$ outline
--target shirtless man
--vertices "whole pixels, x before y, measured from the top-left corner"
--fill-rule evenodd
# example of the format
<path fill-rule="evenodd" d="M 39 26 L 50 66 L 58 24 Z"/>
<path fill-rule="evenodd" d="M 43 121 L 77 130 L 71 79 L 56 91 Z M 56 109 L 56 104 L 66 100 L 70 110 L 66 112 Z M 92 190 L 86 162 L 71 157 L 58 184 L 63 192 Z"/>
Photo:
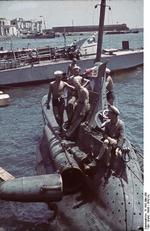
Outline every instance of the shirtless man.
<path fill-rule="evenodd" d="M 75 87 L 76 83 L 78 83 L 84 87 L 89 83 L 89 80 L 86 79 L 81 76 L 80 75 L 80 68 L 79 66 L 75 66 L 73 69 L 73 75 L 69 77 L 67 82 L 71 85 Z M 77 92 L 68 91 L 67 104 L 67 109 L 68 123 L 70 123 L 73 117 L 75 103 L 77 99 L 78 95 Z"/>
<path fill-rule="evenodd" d="M 57 122 L 60 127 L 61 131 L 62 130 L 63 120 L 63 116 L 65 107 L 65 103 L 63 95 L 64 95 L 64 90 L 66 86 L 72 90 L 73 90 L 76 88 L 70 85 L 66 82 L 62 81 L 63 76 L 63 72 L 61 71 L 56 71 L 55 70 L 54 75 L 56 79 L 56 80 L 50 83 L 49 87 L 49 91 L 47 101 L 47 109 L 50 109 L 50 105 L 49 105 L 52 95 L 52 103 L 54 115 Z"/>
<path fill-rule="evenodd" d="M 106 68 L 106 92 L 107 90 L 106 94 L 107 100 L 109 104 L 113 105 L 114 99 L 115 99 L 113 91 L 113 81 L 111 76 L 110 75 L 110 71 L 111 73 L 110 69 Z"/>

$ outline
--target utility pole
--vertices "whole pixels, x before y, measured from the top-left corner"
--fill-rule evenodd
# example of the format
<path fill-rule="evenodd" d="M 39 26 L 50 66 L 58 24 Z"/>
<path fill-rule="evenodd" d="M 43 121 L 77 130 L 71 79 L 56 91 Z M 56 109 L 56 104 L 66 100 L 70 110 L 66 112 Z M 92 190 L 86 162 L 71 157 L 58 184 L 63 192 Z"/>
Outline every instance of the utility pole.
<path fill-rule="evenodd" d="M 100 62 L 101 60 L 102 45 L 103 37 L 104 24 L 105 14 L 106 0 L 101 0 L 101 4 L 94 5 L 96 6 L 95 7 L 96 9 L 98 5 L 100 5 L 100 9 L 99 22 L 98 38 L 97 46 L 97 50 L 95 62 Z"/>

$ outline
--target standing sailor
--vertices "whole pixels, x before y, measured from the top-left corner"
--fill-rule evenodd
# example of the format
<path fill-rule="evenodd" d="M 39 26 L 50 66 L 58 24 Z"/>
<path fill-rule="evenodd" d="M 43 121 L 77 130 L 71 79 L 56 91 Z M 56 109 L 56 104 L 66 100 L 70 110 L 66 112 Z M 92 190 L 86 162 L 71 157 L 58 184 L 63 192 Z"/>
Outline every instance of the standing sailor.
<path fill-rule="evenodd" d="M 113 91 L 113 81 L 111 76 L 110 73 L 111 72 L 109 68 L 106 68 L 106 92 L 107 90 L 106 94 L 107 100 L 109 104 L 113 105 L 114 99 L 115 99 Z"/>
<path fill-rule="evenodd" d="M 77 92 L 73 91 L 68 90 L 70 91 L 68 91 L 67 104 L 67 110 L 68 122 L 69 124 L 72 120 L 75 106 L 75 102 L 76 102 L 78 96 Z M 80 67 L 76 65 L 73 69 L 73 75 L 68 78 L 68 83 L 73 86 L 75 87 L 75 86 L 77 82 L 84 87 L 89 83 L 89 80 L 88 80 L 84 78 L 80 75 Z"/>
<path fill-rule="evenodd" d="M 73 90 L 75 89 L 75 88 L 67 83 L 68 82 L 62 81 L 63 76 L 63 72 L 61 71 L 55 71 L 54 73 L 55 79 L 56 77 L 55 81 L 51 82 L 49 85 L 49 91 L 47 101 L 47 109 L 50 109 L 50 105 L 49 105 L 52 95 L 52 100 L 53 112 L 56 120 L 59 126 L 61 131 L 63 130 L 62 128 L 64 120 L 63 118 L 65 106 L 64 95 L 64 91 L 65 87 L 67 87 Z"/>
<path fill-rule="evenodd" d="M 74 111 L 73 118 L 72 118 L 70 126 L 66 134 L 67 137 L 70 137 L 75 131 L 83 120 L 86 119 L 86 116 L 88 112 L 90 109 L 89 97 L 89 93 L 88 89 L 82 86 L 79 82 L 75 82 L 74 85 L 76 89 L 77 93 L 77 98 L 74 104 Z"/>
<path fill-rule="evenodd" d="M 69 77 L 73 75 L 74 73 L 74 71 L 73 70 L 77 63 L 77 59 L 75 57 L 74 59 L 73 57 L 72 62 L 73 63 L 69 64 L 67 72 L 67 76 Z"/>

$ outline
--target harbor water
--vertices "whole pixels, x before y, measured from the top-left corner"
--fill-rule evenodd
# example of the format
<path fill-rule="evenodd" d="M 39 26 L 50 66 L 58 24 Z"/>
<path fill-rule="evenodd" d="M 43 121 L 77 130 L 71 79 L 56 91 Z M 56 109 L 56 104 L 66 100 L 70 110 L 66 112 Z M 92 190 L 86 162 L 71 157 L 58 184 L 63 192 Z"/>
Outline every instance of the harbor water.
<path fill-rule="evenodd" d="M 1 127 L 0 138 L 0 166 L 8 171 L 16 177 L 27 176 L 31 176 L 36 174 L 36 146 L 39 142 L 42 136 L 43 128 L 43 123 L 41 109 L 41 99 L 48 91 L 48 84 L 42 84 L 38 85 L 35 85 L 23 87 L 18 87 L 8 88 L 7 91 L 11 98 L 11 103 L 9 107 L 0 108 L 0 123 Z M 138 67 L 133 70 L 117 73 L 113 75 L 115 89 L 116 103 L 121 113 L 121 117 L 125 123 L 126 133 L 127 137 L 138 149 L 143 150 L 143 67 Z M 17 202 L 10 202 L 0 201 L 0 230 L 6 231 L 33 231 L 31 230 L 40 231 L 49 231 L 54 230 L 53 224 L 50 220 L 52 213 L 44 203 L 31 203 L 25 204 Z M 142 46 L 142 41 L 139 43 L 140 38 L 135 46 L 136 47 Z M 19 40 L 22 47 L 25 40 Z M 129 36 L 132 41 L 132 35 L 122 35 L 125 36 Z M 105 36 L 105 43 L 109 37 Z M 42 43 L 38 39 L 35 43 Z M 57 40 L 54 45 L 59 41 Z M 126 38 L 122 39 L 126 41 Z"/>
<path fill-rule="evenodd" d="M 23 48 L 33 48 L 49 46 L 50 47 L 63 47 L 66 42 L 66 45 L 69 45 L 74 42 L 84 38 L 88 38 L 88 37 L 92 36 L 92 33 L 87 33 L 82 35 L 66 36 L 66 40 L 65 41 L 63 36 L 62 36 L 50 39 L 21 39 L 17 38 L 4 40 L 0 40 L 0 47 L 3 47 L 4 50 L 9 50 Z M 136 34 L 132 33 L 128 34 L 110 35 L 104 35 L 103 44 L 103 48 L 106 49 L 113 48 L 117 49 L 121 49 L 122 47 L 122 41 L 129 41 L 130 47 L 131 49 L 139 48 L 143 47 L 143 32 L 140 32 Z"/>

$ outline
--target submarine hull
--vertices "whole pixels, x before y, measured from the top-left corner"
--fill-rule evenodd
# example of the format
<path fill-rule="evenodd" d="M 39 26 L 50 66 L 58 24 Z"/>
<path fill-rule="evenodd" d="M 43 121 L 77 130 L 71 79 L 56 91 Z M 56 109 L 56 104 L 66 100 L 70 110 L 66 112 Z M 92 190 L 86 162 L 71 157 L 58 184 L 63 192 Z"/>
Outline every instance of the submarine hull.
<path fill-rule="evenodd" d="M 71 193 L 79 189 L 81 185 L 82 181 L 82 172 L 78 164 L 71 154 L 69 152 L 64 146 L 61 142 L 57 134 L 57 130 L 54 130 L 57 128 L 53 128 L 51 129 L 46 125 L 45 124 L 44 132 L 46 140 L 48 144 L 48 148 L 50 153 L 51 158 L 55 167 L 58 173 L 59 172 L 61 174 L 63 182 L 63 191 L 68 193 L 69 192 Z"/>
<path fill-rule="evenodd" d="M 82 181 L 82 186 L 79 190 L 74 193 L 68 193 L 64 195 L 62 200 L 57 204 L 57 209 L 58 213 L 53 223 L 56 230 L 60 230 L 73 231 L 77 230 L 82 231 L 82 230 L 89 231 L 89 230 L 94 231 L 129 231 L 134 230 L 138 231 L 139 228 L 143 226 L 143 204 L 142 177 L 139 171 L 139 167 L 136 156 L 132 149 L 130 154 L 133 159 L 129 162 L 124 170 L 122 177 L 110 176 L 107 183 L 105 183 L 104 176 L 106 170 L 104 165 L 100 162 L 98 163 L 96 173 L 94 176 L 89 177 L 85 175 L 85 181 Z M 44 136 L 42 141 L 40 145 L 43 152 L 44 150 L 45 159 L 43 159 L 43 163 L 48 160 L 48 156 L 50 159 L 50 155 L 47 142 L 45 136 Z M 87 136 L 84 140 L 85 143 L 88 144 L 88 139 Z M 132 168 L 133 172 L 129 170 Z M 73 184 L 74 182 L 73 178 L 72 180 Z"/>
<path fill-rule="evenodd" d="M 60 201 L 62 198 L 62 179 L 60 175 L 61 174 L 49 174 L 45 175 L 27 177 L 22 177 L 11 180 L 5 182 L 0 185 L 0 199 L 9 201 L 30 202 L 47 202 Z"/>
<path fill-rule="evenodd" d="M 143 180 L 136 154 L 128 140 L 125 140 L 125 145 L 129 150 L 129 157 L 128 161 L 119 158 L 112 167 L 110 175 L 105 178 L 105 174 L 107 170 L 105 160 L 105 154 L 96 164 L 94 172 L 84 172 L 80 189 L 72 194 L 65 194 L 62 200 L 57 204 L 58 208 L 57 210 L 58 214 L 53 222 L 56 230 L 76 231 L 74 230 L 83 231 L 129 231 L 133 230 L 137 231 L 143 227 Z M 104 79 L 101 67 L 98 71 L 99 75 L 95 82 L 94 91 L 91 100 L 91 113 L 89 116 L 89 122 L 87 123 L 82 122 L 79 127 L 77 135 L 75 138 L 75 142 L 73 142 L 61 137 L 61 133 L 56 134 L 52 131 L 55 129 L 59 130 L 58 126 L 54 118 L 52 110 L 47 110 L 46 105 L 47 96 L 44 96 L 42 100 L 42 108 L 44 123 L 47 127 L 47 132 L 44 132 L 40 145 L 40 160 L 42 159 L 44 171 L 48 172 L 47 163 L 49 158 L 50 159 L 56 160 L 52 153 L 56 154 L 57 148 L 59 149 L 60 142 L 66 143 L 66 150 L 71 149 L 74 159 L 77 160 L 78 158 L 83 152 L 88 155 L 96 156 L 98 155 L 103 144 L 102 134 L 94 129 L 95 127 L 95 116 L 98 111 L 104 109 L 105 101 L 99 96 L 99 92 L 103 91 L 103 83 L 106 80 Z M 59 135 L 59 141 L 55 147 L 55 152 L 54 149 L 54 144 L 48 138 L 48 137 L 52 138 L 52 133 L 54 137 L 54 141 Z M 62 175 L 64 168 L 61 168 L 55 163 L 56 167 Z M 116 175 L 112 174 L 119 169 L 120 174 Z M 97 84 L 100 78 L 102 82 Z M 75 183 L 74 178 L 70 180 Z"/>

